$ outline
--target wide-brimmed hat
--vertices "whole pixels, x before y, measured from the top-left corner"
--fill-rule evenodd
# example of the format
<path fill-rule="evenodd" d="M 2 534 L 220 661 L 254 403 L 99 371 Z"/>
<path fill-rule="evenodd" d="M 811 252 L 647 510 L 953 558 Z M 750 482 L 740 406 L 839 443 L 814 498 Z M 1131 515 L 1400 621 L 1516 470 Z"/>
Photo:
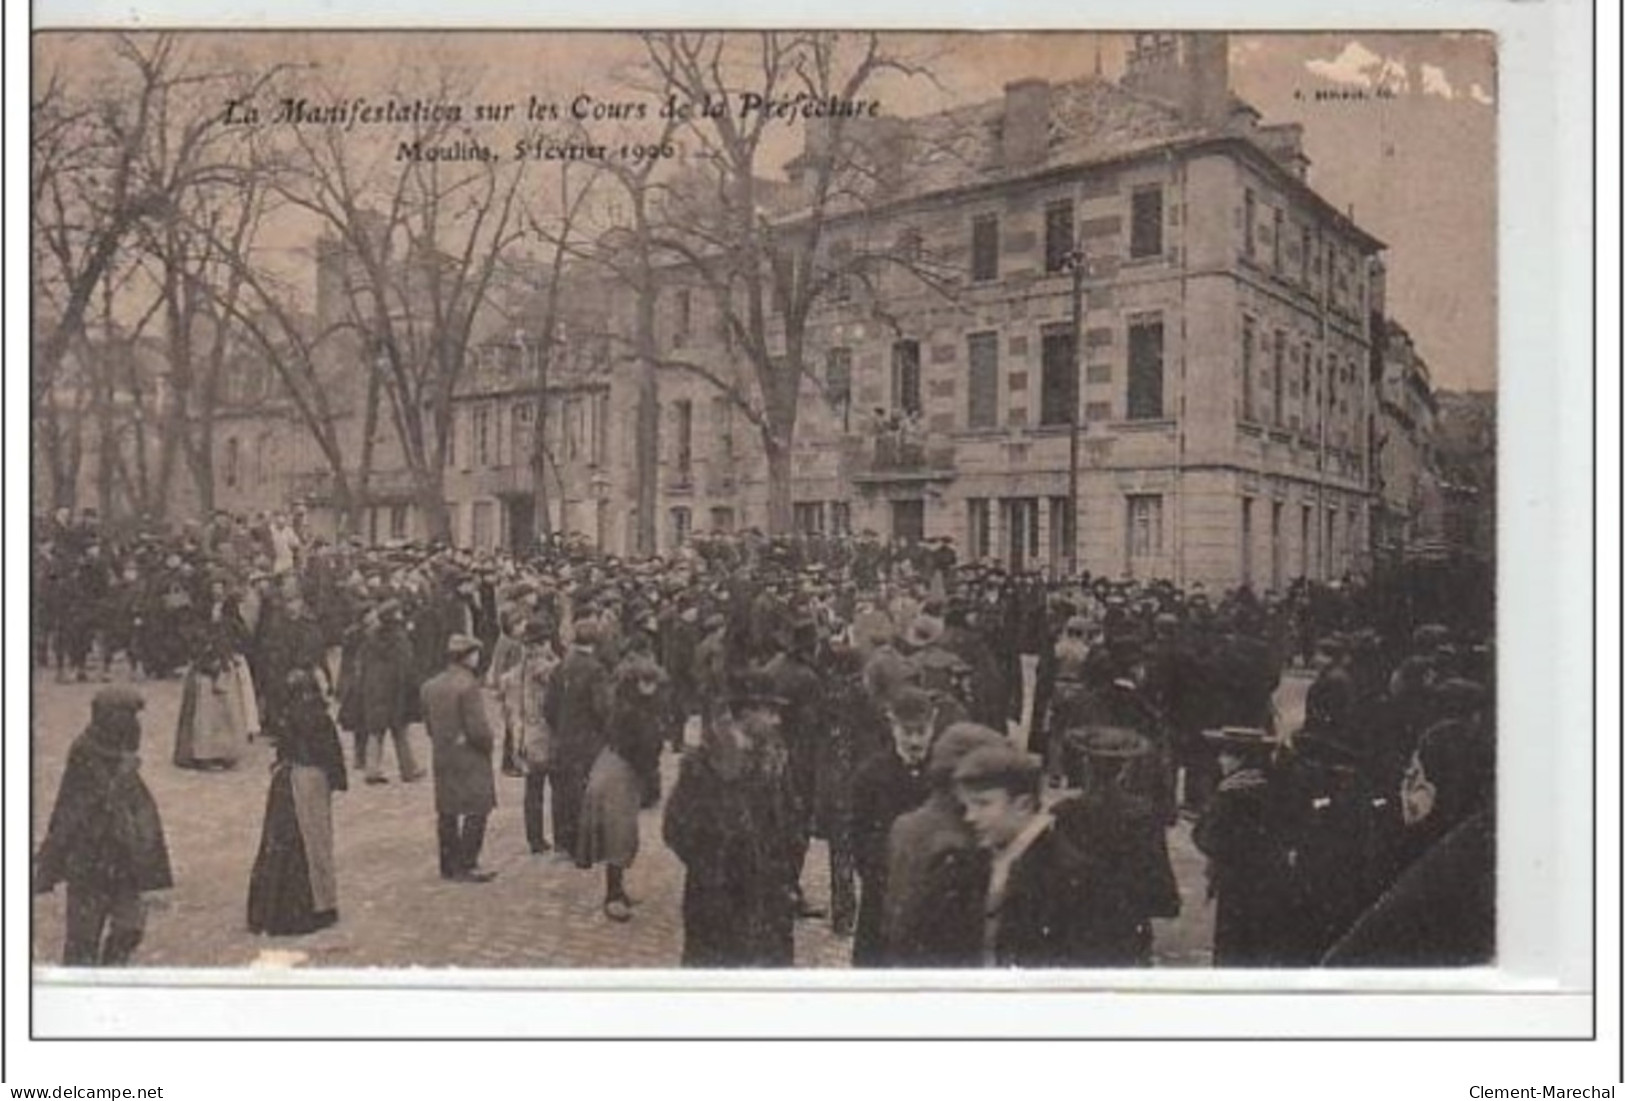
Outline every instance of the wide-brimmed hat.
<path fill-rule="evenodd" d="M 916 617 L 910 624 L 904 636 L 904 642 L 910 647 L 916 649 L 924 649 L 935 645 L 944 635 L 946 626 L 943 620 L 937 617 L 923 614 Z"/>
<path fill-rule="evenodd" d="M 1274 751 L 1279 741 L 1267 731 L 1261 728 L 1227 726 L 1202 731 L 1203 738 L 1220 749 L 1230 749 L 1242 752 L 1255 752 Z"/>
<path fill-rule="evenodd" d="M 483 647 L 479 640 L 468 635 L 460 633 L 453 633 L 448 639 L 446 645 L 446 657 L 453 659 L 460 658 L 471 652 L 480 651 Z"/>
<path fill-rule="evenodd" d="M 741 709 L 766 707 L 782 711 L 789 706 L 789 701 L 779 693 L 772 677 L 759 671 L 748 671 L 731 678 L 727 699 L 730 708 Z"/>
<path fill-rule="evenodd" d="M 1069 741 L 1088 756 L 1101 759 L 1127 760 L 1140 758 L 1149 754 L 1152 749 L 1151 741 L 1144 735 L 1130 728 L 1111 726 L 1092 726 L 1078 729 L 1069 735 Z"/>

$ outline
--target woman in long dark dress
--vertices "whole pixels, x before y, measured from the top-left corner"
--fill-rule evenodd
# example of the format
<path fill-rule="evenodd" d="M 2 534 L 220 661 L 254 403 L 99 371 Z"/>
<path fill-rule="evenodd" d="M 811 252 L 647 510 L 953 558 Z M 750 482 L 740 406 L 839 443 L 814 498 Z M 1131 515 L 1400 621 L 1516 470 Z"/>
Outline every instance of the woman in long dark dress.
<path fill-rule="evenodd" d="M 269 790 L 262 836 L 249 887 L 248 920 L 250 931 L 275 935 L 295 935 L 313 932 L 338 921 L 330 794 L 347 789 L 345 765 L 337 731 L 313 674 L 299 669 L 287 677 L 286 711 Z"/>

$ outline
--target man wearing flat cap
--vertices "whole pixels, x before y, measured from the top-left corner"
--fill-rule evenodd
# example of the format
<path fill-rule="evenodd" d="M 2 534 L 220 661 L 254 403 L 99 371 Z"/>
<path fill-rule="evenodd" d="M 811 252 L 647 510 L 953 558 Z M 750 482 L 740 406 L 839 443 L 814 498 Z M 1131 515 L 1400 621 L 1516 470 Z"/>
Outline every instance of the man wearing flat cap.
<path fill-rule="evenodd" d="M 134 688 L 119 686 L 102 689 L 93 700 L 90 724 L 71 746 L 45 838 L 36 857 L 33 876 L 35 893 L 50 893 L 58 882 L 67 881 L 66 930 L 63 963 L 68 966 L 117 966 L 126 964 L 144 936 L 145 922 L 144 892 L 168 889 L 173 883 L 165 836 L 156 805 L 139 774 L 140 712 L 145 700 Z"/>
<path fill-rule="evenodd" d="M 478 867 L 488 816 L 497 803 L 492 763 L 495 742 L 494 730 L 485 711 L 485 699 L 477 672 L 481 643 L 466 634 L 453 633 L 446 643 L 446 667 L 422 686 L 421 698 L 432 749 L 441 877 L 468 883 L 486 883 L 496 875 Z"/>
<path fill-rule="evenodd" d="M 1086 861 L 1040 803 L 1041 767 L 1039 760 L 1007 744 L 980 747 L 967 754 L 956 767 L 953 781 L 978 844 L 990 855 L 990 871 L 984 903 L 983 964 L 994 967 L 1080 967 L 1098 963 L 1086 914 L 1091 903 Z"/>

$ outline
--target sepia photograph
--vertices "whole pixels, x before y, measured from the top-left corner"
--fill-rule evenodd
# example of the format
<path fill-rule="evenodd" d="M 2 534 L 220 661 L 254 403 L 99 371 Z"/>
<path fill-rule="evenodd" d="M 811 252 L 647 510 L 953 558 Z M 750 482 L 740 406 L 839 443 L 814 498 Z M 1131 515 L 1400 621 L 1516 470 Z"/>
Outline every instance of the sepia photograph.
<path fill-rule="evenodd" d="M 1492 968 L 1497 962 L 1498 38 L 1466 31 L 774 31 L 40 31 L 30 40 L 31 956 L 36 984 L 75 983 L 95 969 L 293 974 L 331 970 L 1031 970 L 1214 971 Z"/>

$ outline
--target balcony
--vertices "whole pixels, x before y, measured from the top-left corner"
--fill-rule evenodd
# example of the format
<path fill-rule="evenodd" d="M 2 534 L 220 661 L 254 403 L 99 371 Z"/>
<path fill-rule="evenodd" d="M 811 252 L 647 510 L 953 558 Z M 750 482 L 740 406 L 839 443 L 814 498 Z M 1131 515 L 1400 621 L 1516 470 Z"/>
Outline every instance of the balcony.
<path fill-rule="evenodd" d="M 313 505 L 334 504 L 336 498 L 333 473 L 327 470 L 289 474 L 285 476 L 285 493 L 288 498 Z M 372 471 L 368 478 L 366 499 L 368 503 L 409 501 L 416 496 L 417 488 L 410 471 L 403 469 Z M 356 475 L 352 471 L 348 477 L 353 491 L 356 486 Z"/>
<path fill-rule="evenodd" d="M 953 480 L 957 473 L 954 444 L 948 437 L 925 434 L 911 436 L 900 433 L 884 432 L 859 436 L 848 436 L 843 440 L 841 462 L 843 478 L 859 485 L 922 483 Z"/>

